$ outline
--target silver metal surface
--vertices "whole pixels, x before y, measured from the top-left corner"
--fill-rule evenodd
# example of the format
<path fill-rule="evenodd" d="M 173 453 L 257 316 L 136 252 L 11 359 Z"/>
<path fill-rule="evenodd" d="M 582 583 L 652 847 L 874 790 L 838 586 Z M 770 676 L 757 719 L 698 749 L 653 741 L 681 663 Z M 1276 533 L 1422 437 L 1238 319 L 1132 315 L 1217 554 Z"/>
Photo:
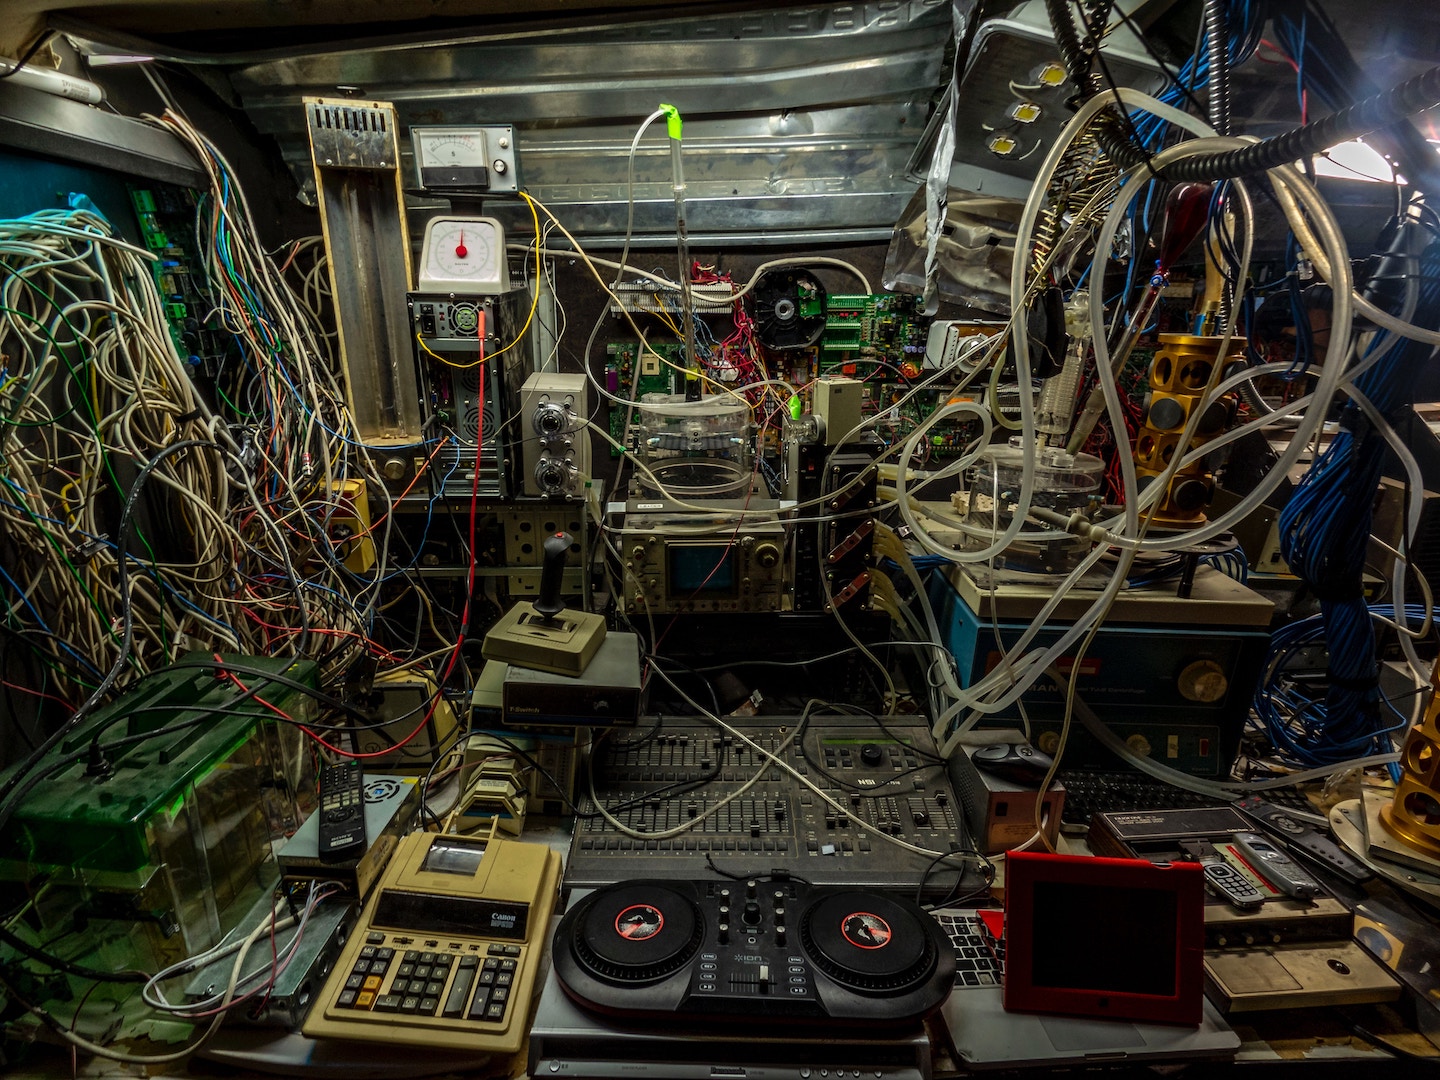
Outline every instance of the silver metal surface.
<path fill-rule="evenodd" d="M 324 167 L 389 170 L 395 167 L 395 138 L 391 127 L 395 121 L 390 109 L 329 103 L 311 102 L 305 110 L 309 138 L 317 165 Z"/>
<path fill-rule="evenodd" d="M 878 2 L 660 19 L 613 20 L 584 26 L 456 35 L 436 40 L 345 43 L 246 64 L 231 72 L 231 82 L 256 128 L 275 137 L 296 178 L 314 195 L 300 98 L 349 92 L 394 103 L 403 134 L 412 126 L 512 124 L 526 188 L 577 233 L 589 236 L 624 233 L 628 148 L 639 122 L 663 101 L 676 105 L 683 116 L 688 221 L 693 234 L 758 234 L 770 230 L 842 233 L 891 227 L 915 186 L 904 174 L 945 70 L 950 11 L 945 0 L 883 0 Z M 665 125 L 654 124 L 635 159 L 635 231 L 654 234 L 675 229 Z M 518 238 L 534 227 L 523 204 L 491 201 L 485 206 Z M 420 214 L 411 208 L 412 229 L 418 231 Z M 406 149 L 405 175 L 415 175 Z"/>
<path fill-rule="evenodd" d="M 374 444 L 412 444 L 422 438 L 419 393 L 404 303 L 410 286 L 409 243 L 398 173 L 398 145 L 394 110 L 385 102 L 347 103 L 309 97 L 297 111 L 306 143 L 304 164 L 312 179 L 321 178 L 321 219 L 331 283 L 337 300 L 336 316 L 347 393 L 361 439 Z M 392 481 L 405 482 L 408 469 Z"/>
<path fill-rule="evenodd" d="M 0 144 L 88 165 L 103 163 L 106 168 L 151 180 L 198 188 L 207 187 L 205 175 L 186 148 L 170 132 L 81 103 L 5 81 L 0 81 Z"/>

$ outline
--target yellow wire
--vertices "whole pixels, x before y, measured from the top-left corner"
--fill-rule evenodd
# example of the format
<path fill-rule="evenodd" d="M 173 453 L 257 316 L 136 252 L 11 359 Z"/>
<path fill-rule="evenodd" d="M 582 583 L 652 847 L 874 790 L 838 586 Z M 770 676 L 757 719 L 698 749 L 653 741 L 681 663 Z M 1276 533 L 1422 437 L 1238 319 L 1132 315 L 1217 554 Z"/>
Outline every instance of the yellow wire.
<path fill-rule="evenodd" d="M 677 336 L 683 337 L 683 333 L 670 317 L 667 311 L 662 308 L 657 308 L 655 313 L 660 320 L 666 324 Z M 659 294 L 653 294 L 658 305 L 659 303 Z"/>
<path fill-rule="evenodd" d="M 478 367 L 510 350 L 523 339 L 533 320 L 538 306 L 539 286 L 532 290 L 532 302 L 525 323 L 512 341 L 504 347 L 469 363 L 456 363 L 433 351 L 421 338 L 418 331 L 415 338 L 425 353 L 448 367 L 464 370 Z M 540 249 L 543 245 L 538 214 L 530 197 L 522 191 L 518 193 L 530 204 L 536 237 L 537 277 L 539 272 Z"/>
<path fill-rule="evenodd" d="M 693 371 L 675 364 L 654 350 L 624 307 L 624 302 L 615 294 L 579 243 L 552 211 L 537 199 L 522 191 L 520 195 L 532 206 L 532 213 L 536 206 L 545 213 L 570 243 L 602 288 L 619 306 L 639 338 L 642 349 L 664 364 L 683 374 L 688 378 L 695 377 L 715 387 L 717 391 L 735 398 L 753 413 L 756 408 L 743 395 L 700 371 Z"/>

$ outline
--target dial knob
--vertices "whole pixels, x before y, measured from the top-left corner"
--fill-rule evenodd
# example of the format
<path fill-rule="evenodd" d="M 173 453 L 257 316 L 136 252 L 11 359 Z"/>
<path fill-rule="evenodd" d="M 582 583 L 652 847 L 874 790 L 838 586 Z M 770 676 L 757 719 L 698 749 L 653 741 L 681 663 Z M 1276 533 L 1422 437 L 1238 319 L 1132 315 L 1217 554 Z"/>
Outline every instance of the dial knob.
<path fill-rule="evenodd" d="M 763 568 L 773 568 L 780 560 L 780 548 L 772 542 L 765 542 L 756 546 L 754 553 L 756 564 Z"/>
<path fill-rule="evenodd" d="M 1203 659 L 1191 662 L 1180 673 L 1177 679 L 1177 687 L 1181 695 L 1188 700 L 1208 704 L 1215 703 L 1223 698 L 1228 689 L 1228 679 L 1222 667 L 1215 660 Z"/>

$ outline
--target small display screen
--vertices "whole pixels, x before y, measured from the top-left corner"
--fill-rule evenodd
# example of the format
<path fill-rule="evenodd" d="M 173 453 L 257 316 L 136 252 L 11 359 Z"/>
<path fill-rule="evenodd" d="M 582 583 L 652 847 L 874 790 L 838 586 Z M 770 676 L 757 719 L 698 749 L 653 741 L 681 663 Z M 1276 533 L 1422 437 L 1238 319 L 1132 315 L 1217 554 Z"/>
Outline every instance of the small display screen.
<path fill-rule="evenodd" d="M 1032 979 L 1033 986 L 1173 997 L 1177 992 L 1177 898 L 1171 891 L 1130 887 L 1107 887 L 1086 883 L 1037 882 L 1034 886 Z"/>
<path fill-rule="evenodd" d="M 432 841 L 419 869 L 424 872 L 442 873 L 473 877 L 482 862 L 485 852 L 485 843 L 446 838 Z"/>
<path fill-rule="evenodd" d="M 669 582 L 671 594 L 681 595 L 699 592 L 731 592 L 735 589 L 734 548 L 728 544 L 671 544 L 667 548 Z"/>
<path fill-rule="evenodd" d="M 383 889 L 372 920 L 375 926 L 434 934 L 524 940 L 528 930 L 528 905 L 489 899 L 485 897 L 428 893 L 397 889 Z"/>

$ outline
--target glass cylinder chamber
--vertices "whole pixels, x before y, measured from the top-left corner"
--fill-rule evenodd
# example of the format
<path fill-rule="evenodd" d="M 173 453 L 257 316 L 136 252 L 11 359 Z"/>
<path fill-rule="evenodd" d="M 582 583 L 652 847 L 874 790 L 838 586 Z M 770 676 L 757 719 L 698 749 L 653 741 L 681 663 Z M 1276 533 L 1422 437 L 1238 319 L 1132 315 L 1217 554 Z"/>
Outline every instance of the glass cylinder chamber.
<path fill-rule="evenodd" d="M 990 446 L 970 469 L 967 479 L 969 495 L 963 546 L 973 551 L 989 547 L 1010 525 L 1018 506 L 1024 471 L 1025 450 L 1012 444 Z M 1071 454 L 1057 447 L 1036 448 L 1031 507 L 1041 507 L 1067 515 L 1076 511 L 1090 515 L 1099 499 L 1104 465 L 1099 458 L 1086 454 Z M 1043 541 L 1018 538 L 995 556 L 995 566 L 1038 573 L 1063 573 L 1075 568 L 1090 546 L 1083 538 L 1067 536 Z"/>
<path fill-rule="evenodd" d="M 716 396 L 688 402 L 682 395 L 646 394 L 638 405 L 637 457 L 643 468 L 637 469 L 637 481 L 643 494 L 687 500 L 744 497 L 751 483 L 750 410 L 745 402 Z"/>

